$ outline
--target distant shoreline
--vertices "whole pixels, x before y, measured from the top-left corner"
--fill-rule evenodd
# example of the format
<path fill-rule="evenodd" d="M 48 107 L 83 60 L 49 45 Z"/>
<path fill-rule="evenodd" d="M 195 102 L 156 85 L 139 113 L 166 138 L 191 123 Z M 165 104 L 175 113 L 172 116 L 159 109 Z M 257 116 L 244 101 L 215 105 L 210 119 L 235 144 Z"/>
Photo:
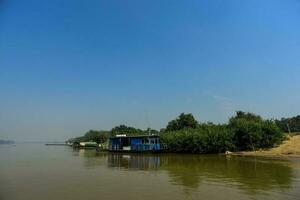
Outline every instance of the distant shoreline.
<path fill-rule="evenodd" d="M 0 145 L 3 144 L 15 144 L 15 142 L 11 140 L 0 140 Z"/>

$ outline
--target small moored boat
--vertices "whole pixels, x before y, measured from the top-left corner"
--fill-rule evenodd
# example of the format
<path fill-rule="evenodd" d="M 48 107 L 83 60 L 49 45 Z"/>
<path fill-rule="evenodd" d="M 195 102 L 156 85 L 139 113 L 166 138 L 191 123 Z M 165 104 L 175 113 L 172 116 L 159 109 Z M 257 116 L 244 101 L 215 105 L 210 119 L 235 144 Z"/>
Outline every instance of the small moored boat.
<path fill-rule="evenodd" d="M 74 142 L 73 145 L 74 148 L 97 148 L 98 146 L 99 145 L 95 142 L 91 142 L 91 141 L 89 142 Z"/>

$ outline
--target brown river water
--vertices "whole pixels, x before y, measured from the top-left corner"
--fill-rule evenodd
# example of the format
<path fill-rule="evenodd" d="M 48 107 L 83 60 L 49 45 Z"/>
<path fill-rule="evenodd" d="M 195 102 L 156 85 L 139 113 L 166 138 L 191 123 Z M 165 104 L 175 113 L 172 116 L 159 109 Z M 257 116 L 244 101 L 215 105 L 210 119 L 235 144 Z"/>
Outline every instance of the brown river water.
<path fill-rule="evenodd" d="M 16 145 L 0 145 L 0 200 L 75 200 L 83 199 L 92 200 L 96 199 L 113 200 L 164 200 L 207 199 L 213 200 L 226 199 L 234 200 L 253 199 L 287 200 L 292 199 L 300 200 L 300 160 L 295 159 L 289 160 L 277 160 L 257 158 L 228 157 L 221 155 L 198 155 L 176 154 L 130 154 L 102 153 L 91 150 L 75 150 L 66 146 L 47 146 L 39 144 L 18 144 Z"/>

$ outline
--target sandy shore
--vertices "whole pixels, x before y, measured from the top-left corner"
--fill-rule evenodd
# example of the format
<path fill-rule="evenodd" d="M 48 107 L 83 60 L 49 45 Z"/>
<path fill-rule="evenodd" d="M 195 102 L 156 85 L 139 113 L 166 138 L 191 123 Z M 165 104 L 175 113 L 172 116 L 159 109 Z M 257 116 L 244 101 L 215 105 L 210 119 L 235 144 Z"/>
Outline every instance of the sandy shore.
<path fill-rule="evenodd" d="M 294 136 L 288 137 L 288 139 L 282 143 L 282 144 L 277 147 L 267 150 L 243 152 L 234 152 L 229 155 L 244 156 L 255 156 L 259 157 L 278 158 L 300 158 L 300 135 L 296 135 Z"/>

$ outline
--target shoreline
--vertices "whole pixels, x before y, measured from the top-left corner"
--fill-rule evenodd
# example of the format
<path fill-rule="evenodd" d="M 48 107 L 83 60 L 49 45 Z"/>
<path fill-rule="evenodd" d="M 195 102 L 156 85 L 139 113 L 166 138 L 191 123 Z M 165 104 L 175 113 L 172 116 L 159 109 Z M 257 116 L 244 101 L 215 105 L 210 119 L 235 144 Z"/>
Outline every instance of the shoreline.
<path fill-rule="evenodd" d="M 300 135 L 293 135 L 295 136 L 290 136 L 281 144 L 277 147 L 272 148 L 267 150 L 251 151 L 233 152 L 229 152 L 231 153 L 227 155 L 237 156 L 252 157 L 277 158 L 286 159 L 299 159 L 300 157 Z"/>
<path fill-rule="evenodd" d="M 256 157 L 261 158 L 278 159 L 300 159 L 300 155 L 298 154 L 267 154 L 259 152 L 233 152 L 230 154 L 224 156 L 228 156 L 245 157 Z"/>

